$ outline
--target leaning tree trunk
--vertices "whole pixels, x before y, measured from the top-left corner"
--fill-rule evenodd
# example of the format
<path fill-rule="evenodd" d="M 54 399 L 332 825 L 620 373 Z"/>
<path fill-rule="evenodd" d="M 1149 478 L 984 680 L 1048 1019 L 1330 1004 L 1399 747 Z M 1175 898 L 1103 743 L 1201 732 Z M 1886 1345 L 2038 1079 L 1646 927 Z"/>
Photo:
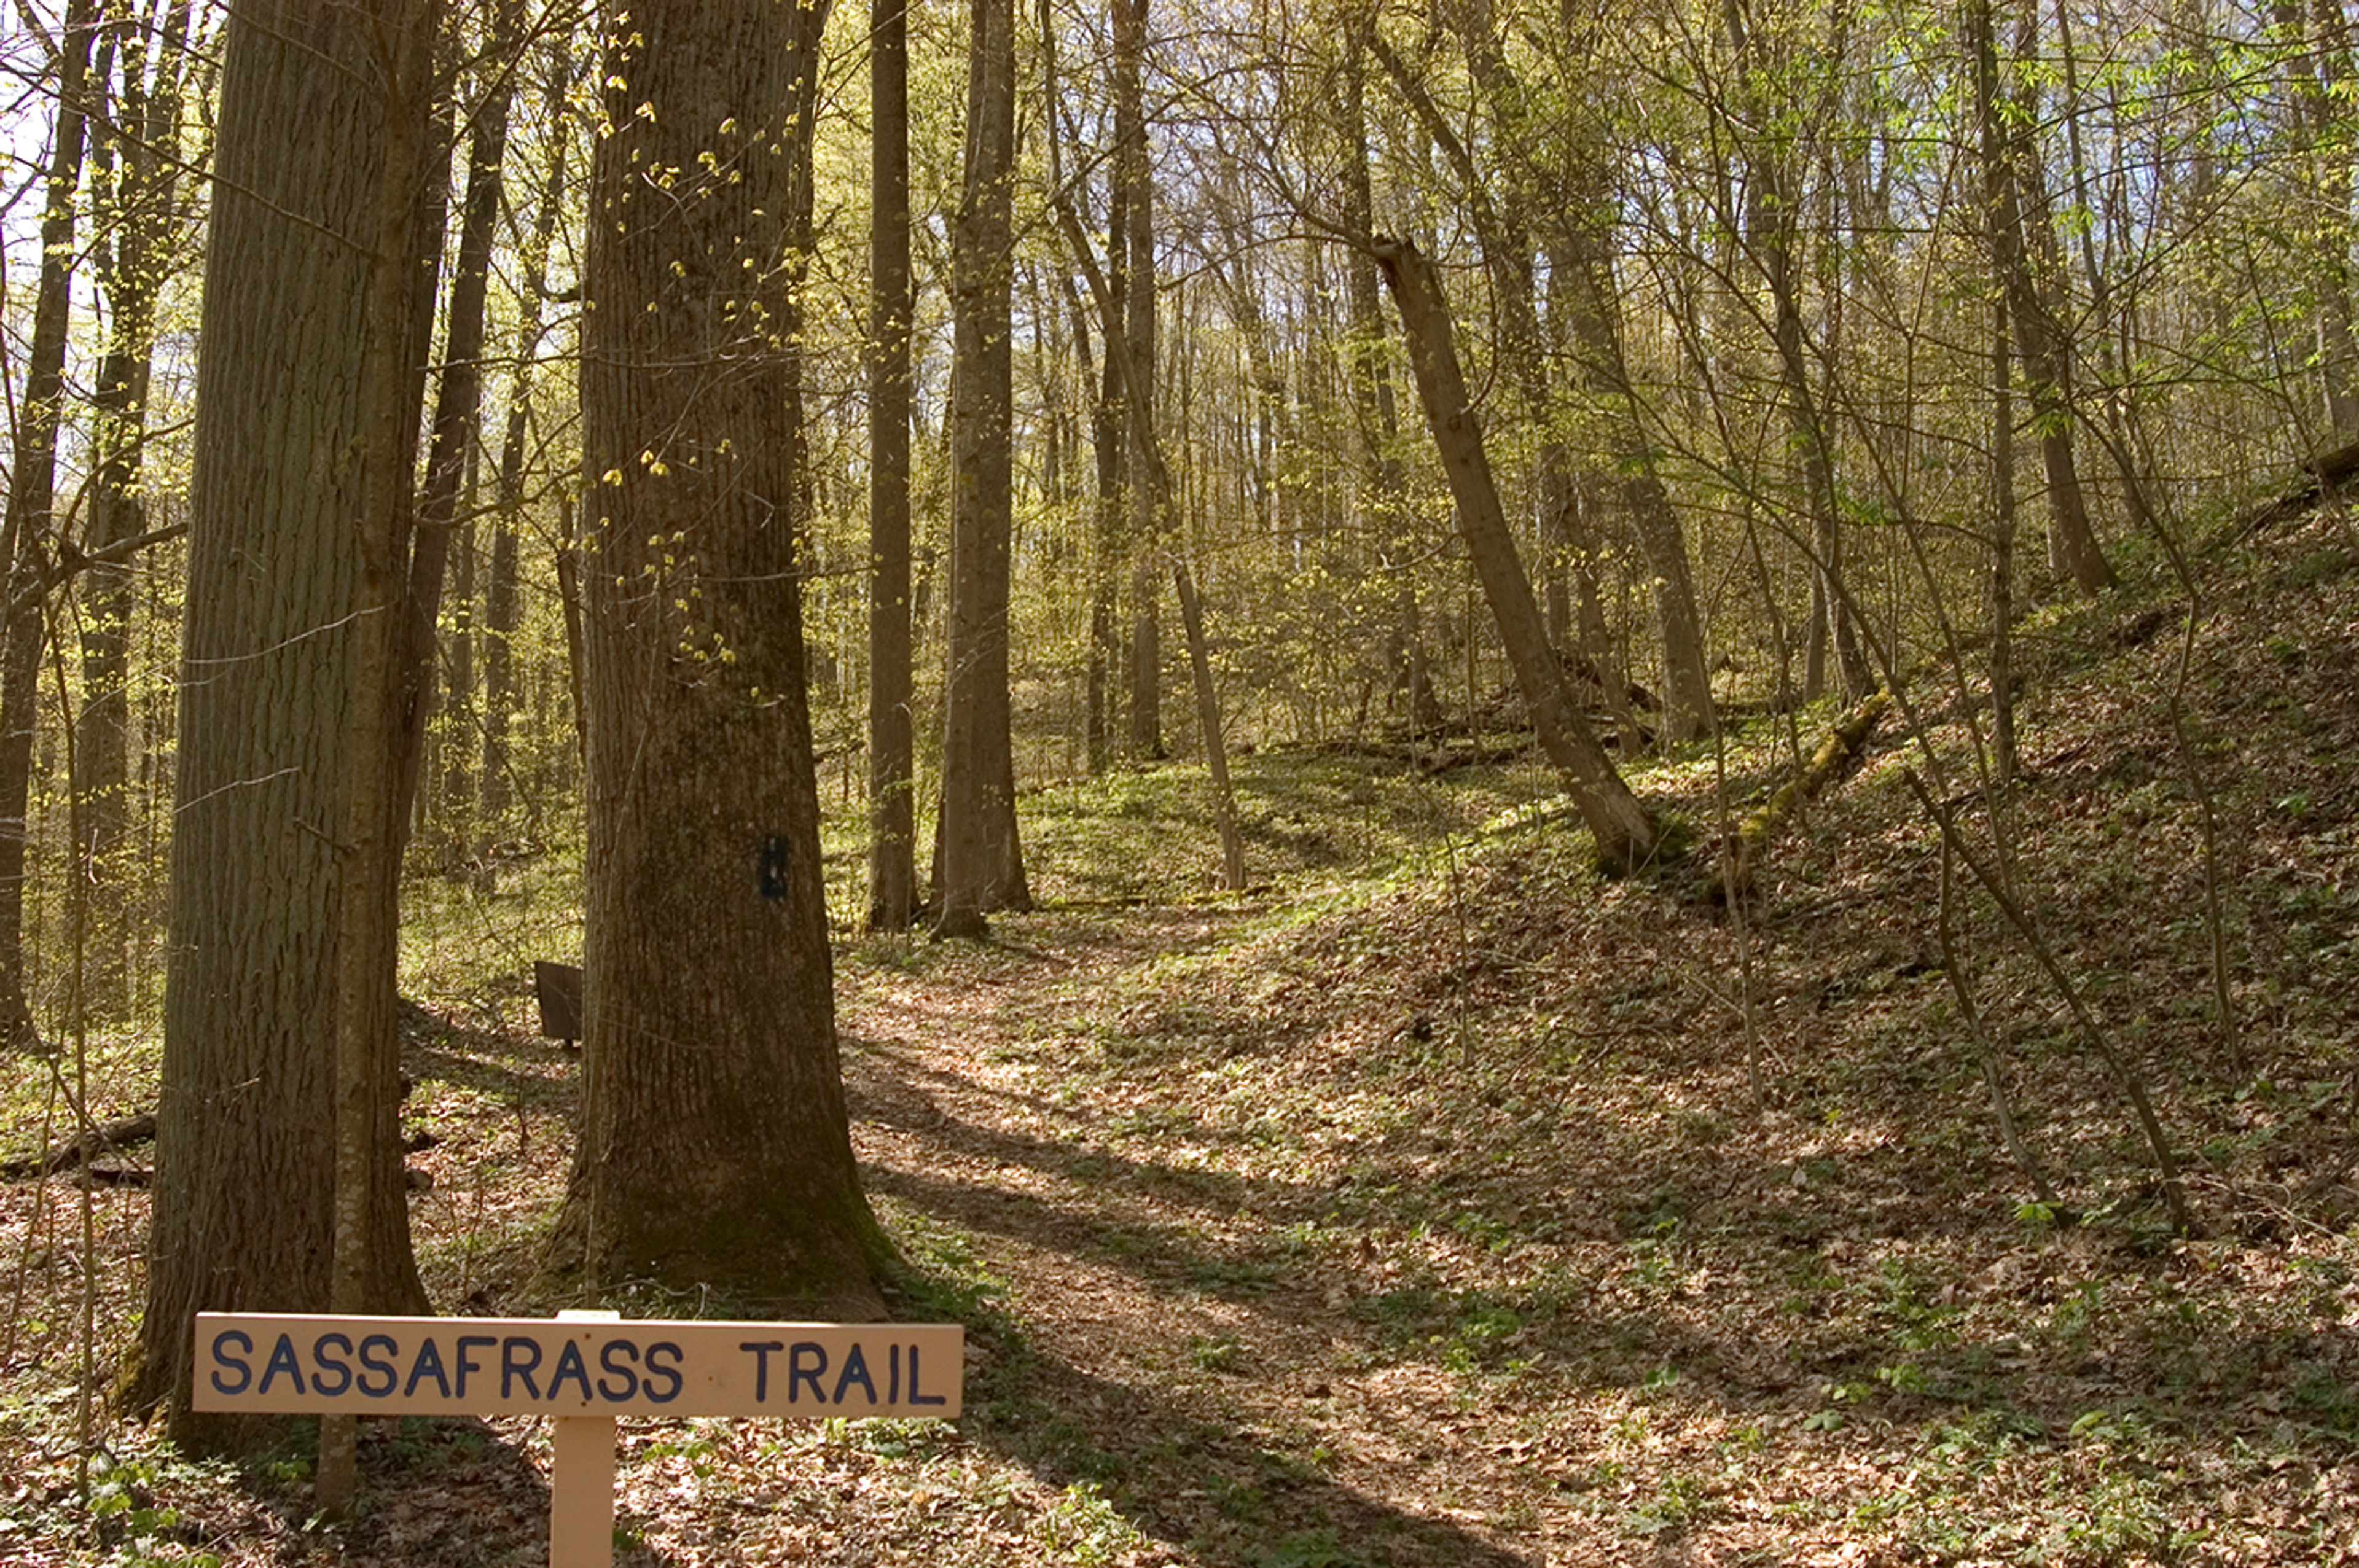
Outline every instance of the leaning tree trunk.
<path fill-rule="evenodd" d="M 1573 485 L 1569 448 L 1553 431 L 1556 419 L 1537 303 L 1531 233 L 1543 225 L 1558 231 L 1550 259 L 1568 250 L 1588 250 L 1602 257 L 1610 250 L 1601 220 L 1581 210 L 1612 203 L 1567 199 L 1561 189 L 1549 192 L 1526 147 L 1545 132 L 1530 95 L 1498 41 L 1486 5 L 1478 3 L 1455 12 L 1470 70 L 1507 134 L 1502 211 L 1488 199 L 1471 150 L 1453 131 L 1408 63 L 1373 37 L 1370 44 L 1460 172 L 1467 189 L 1501 317 L 1501 331 L 1530 424 L 1542 433 L 1538 454 L 1544 488 L 1556 520 L 1571 517 L 1563 503 Z M 1613 459 L 1625 476 L 1619 487 L 1649 573 L 1662 651 L 1665 733 L 1675 741 L 1708 734 L 1715 719 L 1702 633 L 1683 533 L 1635 416 L 1613 415 Z M 1628 392 L 1617 328 L 1602 295 L 1582 307 L 1576 327 L 1589 348 L 1588 373 Z M 1577 269 L 1574 284 L 1587 290 L 1593 282 L 1585 269 Z"/>
<path fill-rule="evenodd" d="M 1617 773 L 1569 696 L 1501 504 L 1452 341 L 1452 322 L 1430 263 L 1408 241 L 1375 240 L 1375 254 L 1402 319 L 1416 379 L 1454 500 L 1460 525 L 1544 748 L 1562 776 L 1577 808 L 1595 837 L 1601 865 L 1615 872 L 1636 870 L 1664 848 L 1662 829 Z"/>
<path fill-rule="evenodd" d="M 811 132 L 825 5 L 783 7 L 768 0 L 636 0 L 604 7 L 603 111 L 592 174 L 581 379 L 586 481 L 582 588 L 590 730 L 585 952 L 587 1015 L 580 1142 L 546 1262 L 550 1280 L 595 1292 L 634 1279 L 721 1291 L 752 1309 L 818 1316 L 873 1316 L 883 1308 L 873 1277 L 887 1249 L 858 1188 L 836 1043 L 813 757 L 806 699 L 797 535 L 808 519 L 800 401 L 800 279 L 790 270 L 810 243 Z M 649 168 L 677 171 L 666 188 L 646 178 Z"/>
<path fill-rule="evenodd" d="M 169 1401 L 172 1435 L 200 1447 L 247 1446 L 277 1423 L 189 1411 L 190 1322 L 197 1310 L 322 1310 L 331 1300 L 337 1078 L 332 1022 L 321 1001 L 336 994 L 353 715 L 366 496 L 361 450 L 373 412 L 368 297 L 389 124 L 375 49 L 414 13 L 410 0 L 324 8 L 285 0 L 239 6 L 226 27 L 199 381 L 162 1074 L 147 1298 L 136 1392 Z M 384 1034 L 365 1093 L 366 1173 L 358 1216 L 369 1267 L 362 1296 L 374 1311 L 417 1311 L 425 1305 L 409 1247 L 391 1054 L 392 972 L 380 976 Z"/>

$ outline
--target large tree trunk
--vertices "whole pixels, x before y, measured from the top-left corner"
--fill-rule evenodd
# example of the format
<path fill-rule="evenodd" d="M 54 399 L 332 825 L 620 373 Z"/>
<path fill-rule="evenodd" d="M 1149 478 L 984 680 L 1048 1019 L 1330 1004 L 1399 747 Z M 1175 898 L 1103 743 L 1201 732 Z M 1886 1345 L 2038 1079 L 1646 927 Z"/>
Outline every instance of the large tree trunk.
<path fill-rule="evenodd" d="M 403 571 L 412 539 L 414 476 L 419 402 L 411 373 L 424 315 L 416 276 L 427 244 L 439 248 L 440 198 L 430 190 L 431 230 L 421 220 L 420 189 L 439 189 L 443 176 L 430 146 L 433 42 L 440 0 L 404 0 L 382 21 L 376 63 L 384 133 L 374 200 L 364 323 L 364 421 L 359 444 L 358 590 L 352 618 L 352 697 L 347 708 L 336 919 L 333 1224 L 329 1309 L 340 1314 L 364 1314 L 375 1305 L 378 1238 L 373 1219 L 379 1165 L 389 1150 L 397 1171 L 399 1054 L 396 1020 L 401 853 L 407 825 L 401 793 L 405 733 L 402 698 L 421 685 L 403 631 L 412 613 Z M 319 1422 L 316 1498 L 331 1516 L 348 1512 L 357 1488 L 357 1422 L 342 1414 Z M 405 1232 L 400 1261 L 409 1263 Z"/>
<path fill-rule="evenodd" d="M 872 197 L 869 452 L 869 708 L 871 833 L 868 922 L 872 929 L 904 930 L 915 914 L 914 654 L 911 634 L 910 416 L 912 392 L 911 340 L 914 301 L 910 255 L 907 0 L 871 0 Z"/>
<path fill-rule="evenodd" d="M 1449 311 L 1430 263 L 1408 241 L 1377 240 L 1375 252 L 1403 322 L 1419 391 L 1456 505 L 1459 524 L 1544 748 L 1595 838 L 1601 864 L 1616 873 L 1640 868 L 1663 849 L 1663 834 L 1651 815 L 1625 784 L 1565 691 L 1560 671 L 1508 527 L 1457 357 Z"/>
<path fill-rule="evenodd" d="M 94 0 L 75 0 L 65 12 L 41 232 L 42 256 L 24 388 L 17 417 L 5 524 L 0 530 L 0 563 L 5 563 L 5 603 L 0 603 L 0 1047 L 21 1051 L 40 1044 L 27 994 L 23 915 L 38 677 L 47 638 L 47 601 L 67 330 L 71 304 L 76 190 L 84 157 L 84 96 L 96 11 Z"/>
<path fill-rule="evenodd" d="M 580 1143 L 547 1261 L 550 1276 L 598 1292 L 634 1279 L 717 1289 L 763 1313 L 861 1318 L 882 1311 L 873 1275 L 886 1251 L 857 1184 L 835 1034 L 813 759 L 806 699 L 796 534 L 807 518 L 797 261 L 810 246 L 811 139 L 824 4 L 784 7 L 766 0 L 637 0 L 603 9 L 604 120 L 592 167 L 582 367 L 586 494 L 582 583 L 590 727 L 584 1075 Z M 662 189 L 646 178 L 650 168 L 677 172 Z"/>
<path fill-rule="evenodd" d="M 420 98 L 388 99 L 376 49 L 416 18 L 410 0 L 321 9 L 286 0 L 236 9 L 226 30 L 198 404 L 163 1068 L 140 1393 L 168 1400 L 175 1439 L 202 1447 L 236 1446 L 261 1435 L 256 1418 L 196 1417 L 188 1410 L 190 1317 L 201 1309 L 321 1310 L 331 1298 L 338 1071 L 323 998 L 337 994 L 341 907 L 353 852 L 345 847 L 363 550 L 375 465 L 350 457 L 401 439 L 369 424 L 403 406 L 415 439 L 416 397 L 385 398 L 368 302 L 392 103 L 423 114 Z M 373 1311 L 418 1311 L 425 1305 L 410 1252 L 399 1151 L 389 940 L 376 998 L 384 1024 L 361 1093 L 367 1138 L 356 1225 L 368 1262 L 362 1295 Z"/>
<path fill-rule="evenodd" d="M 984 911 L 1029 905 L 1015 816 L 1008 659 L 1008 619 L 1012 523 L 1012 183 L 1015 150 L 1014 13 L 1010 0 L 973 0 L 964 189 L 953 238 L 953 327 L 951 550 L 937 936 L 978 936 L 985 932 Z"/>

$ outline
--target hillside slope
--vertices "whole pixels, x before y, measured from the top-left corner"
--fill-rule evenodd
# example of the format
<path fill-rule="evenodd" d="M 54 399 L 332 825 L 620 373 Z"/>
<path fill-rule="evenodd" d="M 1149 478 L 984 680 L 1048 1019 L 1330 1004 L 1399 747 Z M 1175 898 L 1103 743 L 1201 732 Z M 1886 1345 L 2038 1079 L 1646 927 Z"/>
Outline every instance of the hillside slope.
<path fill-rule="evenodd" d="M 1940 841 L 1901 773 L 1930 778 L 1979 859 L 2000 859 L 1943 666 L 1931 661 L 1908 696 L 1930 744 L 1889 719 L 1858 772 L 1789 824 L 1738 913 L 1700 894 L 1710 865 L 1602 882 L 1535 768 L 1360 755 L 1262 755 L 1239 768 L 1260 888 L 1241 898 L 1174 895 L 1214 852 L 1196 780 L 1179 768 L 1125 774 L 1027 803 L 1043 911 L 1002 920 L 992 945 L 862 941 L 839 957 L 840 1018 L 866 1184 L 909 1260 L 901 1313 L 968 1324 L 967 1415 L 952 1426 L 626 1422 L 619 1515 L 629 1563 L 1152 1564 L 1210 1568 L 1897 1563 L 2359 1563 L 2359 538 L 2333 515 L 2303 518 L 2207 556 L 2190 657 L 2185 605 L 2166 578 L 2024 625 L 2023 780 L 2002 809 L 2006 858 L 2027 923 L 2118 1061 L 2109 1065 L 2020 931 L 1958 871 L 1944 948 Z M 0 1442 L 0 1556 L 28 1563 L 523 1564 L 545 1560 L 546 1433 L 530 1422 L 400 1422 L 367 1435 L 368 1509 L 336 1528 L 312 1519 L 301 1450 L 245 1474 L 190 1465 L 103 1412 L 92 1503 L 79 1498 L 72 1379 L 109 1365 L 136 1306 L 144 1194 L 105 1195 L 82 1243 L 69 1187 L 2 1188 L 21 1248 Z M 440 1311 L 543 1314 L 524 1286 L 565 1177 L 575 1060 L 530 1034 L 520 993 L 502 981 L 410 1020 L 419 1250 Z M 1767 795 L 1825 715 L 1786 733 L 1768 721 L 1636 781 L 1711 843 L 1725 816 Z M 2177 1232 L 2125 1078 L 2145 1092 L 2179 1162 L 2191 1227 Z M 2234 1032 L 2217 1016 L 2202 795 L 2206 793 Z M 614 1303 L 646 1316 L 733 1313 L 625 1283 Z M 98 1076 L 104 1114 L 151 1092 L 150 1064 Z M 2009 1149 L 1991 1097 L 1995 1079 L 2050 1203 Z"/>

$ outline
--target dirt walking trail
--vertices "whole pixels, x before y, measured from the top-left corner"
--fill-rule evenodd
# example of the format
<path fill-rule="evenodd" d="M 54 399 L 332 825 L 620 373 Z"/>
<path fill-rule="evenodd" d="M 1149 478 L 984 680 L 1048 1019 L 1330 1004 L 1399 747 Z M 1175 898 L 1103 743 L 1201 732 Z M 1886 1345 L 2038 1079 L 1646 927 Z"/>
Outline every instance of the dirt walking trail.
<path fill-rule="evenodd" d="M 1146 1561 L 1255 1564 L 1372 1563 L 1495 1565 L 1575 1561 L 1550 1524 L 1562 1493 L 1459 1376 L 1385 1353 L 1349 1278 L 1299 1253 L 1329 1194 L 1302 1182 L 1238 1173 L 1240 1151 L 1168 1133 L 1191 1114 L 1146 1090 L 1060 1072 L 1074 1041 L 1103 1026 L 1109 995 L 1124 971 L 1209 940 L 1216 915 L 1176 910 L 1038 947 L 985 951 L 924 978 L 877 972 L 848 997 L 841 1022 L 857 1141 L 872 1195 L 968 1233 L 1021 1345 L 984 1329 L 969 1368 L 970 1429 L 981 1444 L 1012 1443 L 1045 1481 L 1093 1481 L 1169 1552 Z M 1028 1431 L 1005 1432 L 979 1381 L 1023 1408 Z M 1375 1290 L 1387 1271 L 1373 1240 L 1355 1249 Z M 1124 1133 L 1165 1130 L 1149 1158 Z"/>

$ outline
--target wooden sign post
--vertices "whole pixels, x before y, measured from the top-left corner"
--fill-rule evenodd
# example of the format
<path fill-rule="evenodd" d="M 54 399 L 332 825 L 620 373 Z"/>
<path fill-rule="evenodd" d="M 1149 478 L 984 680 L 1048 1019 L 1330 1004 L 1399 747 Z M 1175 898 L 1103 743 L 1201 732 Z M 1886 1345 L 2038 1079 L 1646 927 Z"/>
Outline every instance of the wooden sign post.
<path fill-rule="evenodd" d="M 623 1415 L 821 1418 L 956 1417 L 962 1411 L 963 1327 L 958 1325 L 866 1325 L 621 1319 L 613 1314 L 566 1313 L 558 1319 L 474 1319 L 209 1313 L 197 1314 L 193 1408 L 199 1411 L 364 1415 L 526 1413 L 552 1417 L 550 1568 L 607 1568 L 611 1564 L 615 1419 Z"/>

